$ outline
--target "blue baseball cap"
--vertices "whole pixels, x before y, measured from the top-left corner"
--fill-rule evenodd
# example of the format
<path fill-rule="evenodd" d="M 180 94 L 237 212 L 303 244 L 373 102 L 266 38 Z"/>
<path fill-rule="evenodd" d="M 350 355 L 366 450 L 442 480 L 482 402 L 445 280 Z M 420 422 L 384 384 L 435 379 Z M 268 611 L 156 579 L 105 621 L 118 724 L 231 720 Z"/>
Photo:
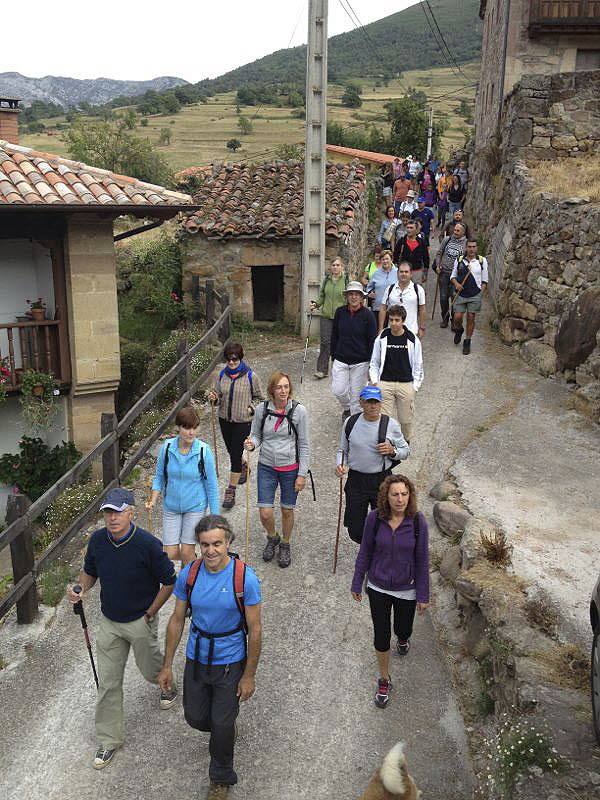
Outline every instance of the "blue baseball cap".
<path fill-rule="evenodd" d="M 417 198 L 417 202 L 425 202 L 425 197 L 423 196 L 421 196 Z"/>
<path fill-rule="evenodd" d="M 359 397 L 365 400 L 376 400 L 381 402 L 383 400 L 382 393 L 379 387 L 367 385 L 361 391 Z"/>
<path fill-rule="evenodd" d="M 124 511 L 129 505 L 135 505 L 135 499 L 132 492 L 123 488 L 115 488 L 108 492 L 106 497 L 100 506 L 100 510 L 109 509 L 119 512 Z"/>

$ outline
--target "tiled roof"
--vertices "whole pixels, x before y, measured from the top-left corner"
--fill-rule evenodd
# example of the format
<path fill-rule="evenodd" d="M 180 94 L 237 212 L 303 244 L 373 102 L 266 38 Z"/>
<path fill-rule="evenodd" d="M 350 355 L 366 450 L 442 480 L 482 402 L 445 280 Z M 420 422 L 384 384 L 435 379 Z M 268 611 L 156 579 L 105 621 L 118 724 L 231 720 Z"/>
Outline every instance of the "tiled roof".
<path fill-rule="evenodd" d="M 168 206 L 174 208 L 192 205 L 192 198 L 188 195 L 170 190 L 102 169 L 96 168 L 55 155 L 39 152 L 0 140 L 0 207 L 31 206 L 61 206 L 108 207 L 135 206 L 156 208 Z"/>
<path fill-rule="evenodd" d="M 195 173 L 204 180 L 193 200 L 201 207 L 189 215 L 183 224 L 188 233 L 201 232 L 210 237 L 244 236 L 267 237 L 278 237 L 301 234 L 303 225 L 303 200 L 304 162 L 294 161 L 277 161 L 260 164 L 224 164 L 213 173 L 200 169 Z M 327 165 L 326 190 L 326 234 L 340 238 L 349 236 L 354 229 L 354 216 L 366 185 L 365 168 L 357 162 L 349 164 L 331 164 Z"/>
<path fill-rule="evenodd" d="M 363 161 L 368 161 L 380 164 L 391 163 L 397 156 L 370 151 L 366 151 L 358 149 L 328 144 L 326 147 L 328 153 L 333 154 L 343 154 L 357 159 Z"/>

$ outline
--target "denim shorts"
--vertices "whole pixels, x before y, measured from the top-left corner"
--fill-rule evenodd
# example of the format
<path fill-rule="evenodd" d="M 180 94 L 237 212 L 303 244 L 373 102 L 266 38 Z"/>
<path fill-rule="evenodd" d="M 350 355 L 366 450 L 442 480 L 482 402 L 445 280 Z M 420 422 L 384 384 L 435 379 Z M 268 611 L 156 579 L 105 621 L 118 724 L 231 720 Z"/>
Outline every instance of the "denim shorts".
<path fill-rule="evenodd" d="M 163 509 L 163 531 L 162 542 L 163 546 L 177 546 L 181 544 L 191 545 L 196 544 L 195 529 L 198 522 L 206 515 L 206 511 L 198 512 L 190 512 L 178 513 Z"/>
<path fill-rule="evenodd" d="M 286 472 L 280 472 L 269 466 L 263 464 L 259 462 L 257 475 L 258 505 L 259 508 L 274 508 L 275 496 L 278 484 L 280 488 L 280 504 L 282 508 L 294 509 L 296 504 L 297 497 L 297 493 L 294 488 L 295 481 L 298 475 L 298 469 Z"/>

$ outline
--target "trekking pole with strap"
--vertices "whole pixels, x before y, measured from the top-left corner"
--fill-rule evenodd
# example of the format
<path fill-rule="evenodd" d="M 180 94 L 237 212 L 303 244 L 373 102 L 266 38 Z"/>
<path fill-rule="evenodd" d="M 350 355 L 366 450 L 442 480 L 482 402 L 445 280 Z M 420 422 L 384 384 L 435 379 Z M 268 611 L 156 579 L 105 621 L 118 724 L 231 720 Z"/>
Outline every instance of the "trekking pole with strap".
<path fill-rule="evenodd" d="M 216 428 L 215 411 L 215 407 L 213 403 L 209 401 L 210 402 L 211 412 L 212 438 L 213 436 L 213 449 L 215 460 L 215 465 L 217 477 L 220 477 L 219 472 L 219 460 L 217 446 Z"/>
<path fill-rule="evenodd" d="M 99 682 L 92 651 L 92 648 L 89 636 L 87 623 L 83 607 L 83 602 L 80 600 L 73 605 L 74 613 L 79 616 L 83 630 L 95 682 L 98 689 L 99 687 Z M 81 594 L 82 588 L 78 583 L 73 586 L 73 590 L 77 595 Z"/>
<path fill-rule="evenodd" d="M 250 457 L 248 452 L 246 452 L 247 475 L 246 480 L 246 489 L 245 493 L 246 505 L 245 534 L 245 551 L 244 560 L 246 564 L 248 561 L 248 556 L 250 532 L 250 486 L 251 470 Z"/>
<path fill-rule="evenodd" d="M 336 574 L 338 555 L 339 542 L 342 514 L 342 504 L 343 482 L 343 473 L 339 478 L 339 499 L 338 510 L 337 527 L 333 563 L 333 574 Z M 344 454 L 342 451 L 342 457 L 341 466 L 344 467 Z"/>
<path fill-rule="evenodd" d="M 309 319 L 308 326 L 307 335 L 305 343 L 304 354 L 303 360 L 300 380 L 300 384 L 302 384 L 306 365 L 308 345 L 309 345 L 310 331 L 312 320 L 313 314 L 311 310 L 308 314 Z"/>

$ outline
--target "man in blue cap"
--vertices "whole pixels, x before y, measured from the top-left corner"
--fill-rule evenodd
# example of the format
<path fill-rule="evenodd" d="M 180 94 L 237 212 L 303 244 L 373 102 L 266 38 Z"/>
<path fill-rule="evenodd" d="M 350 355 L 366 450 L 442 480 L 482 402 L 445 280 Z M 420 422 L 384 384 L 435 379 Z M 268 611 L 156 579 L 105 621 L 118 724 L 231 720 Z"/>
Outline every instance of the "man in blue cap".
<path fill-rule="evenodd" d="M 422 234 L 428 248 L 430 244 L 430 233 L 432 220 L 434 219 L 434 214 L 431 208 L 427 207 L 425 203 L 426 199 L 423 195 L 417 198 L 418 207 L 411 215 L 412 219 L 416 219 L 420 220 L 422 228 Z"/>
<path fill-rule="evenodd" d="M 72 604 L 82 600 L 99 578 L 101 586 L 100 599 L 102 615 L 96 639 L 99 681 L 95 721 L 98 746 L 93 765 L 95 769 L 101 769 L 110 763 L 116 751 L 124 742 L 123 699 L 123 675 L 131 647 L 137 666 L 146 680 L 155 684 L 164 659 L 158 643 L 158 612 L 171 595 L 176 579 L 174 565 L 163 551 L 160 541 L 150 533 L 136 526 L 133 522 L 135 500 L 132 492 L 122 488 L 110 490 L 100 506 L 106 526 L 92 533 L 85 556 L 84 565 L 78 580 L 82 590 L 79 594 L 69 585 L 67 595 Z M 162 709 L 169 709 L 176 700 L 177 690 L 174 686 L 169 692 L 161 692 L 159 704 Z"/>
<path fill-rule="evenodd" d="M 342 428 L 337 456 L 336 474 L 340 477 L 348 473 L 345 489 L 346 500 L 344 518 L 344 524 L 352 540 L 360 544 L 369 507 L 376 508 L 379 485 L 398 462 L 407 458 L 410 451 L 397 420 L 381 414 L 383 397 L 380 387 L 368 385 L 361 390 L 359 400 L 363 412 L 349 416 Z"/>

